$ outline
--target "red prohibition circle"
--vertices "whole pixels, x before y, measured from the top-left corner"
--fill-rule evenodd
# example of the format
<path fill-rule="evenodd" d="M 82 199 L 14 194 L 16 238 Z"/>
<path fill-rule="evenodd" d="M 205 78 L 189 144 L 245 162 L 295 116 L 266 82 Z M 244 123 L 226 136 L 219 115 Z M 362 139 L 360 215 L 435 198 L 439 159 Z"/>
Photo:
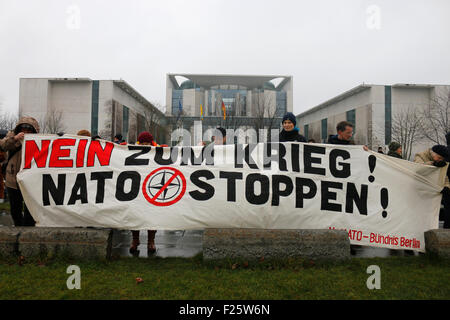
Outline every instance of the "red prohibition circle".
<path fill-rule="evenodd" d="M 146 200 L 150 203 L 156 206 L 169 206 L 179 201 L 183 196 L 186 190 L 186 180 L 183 174 L 178 170 L 174 168 L 170 167 L 160 167 L 160 168 L 153 170 L 144 180 L 142 187 L 142 192 Z M 157 173 L 162 170 L 170 170 L 174 172 L 172 176 L 165 184 L 156 194 L 152 199 L 147 192 L 146 187 L 148 181 L 153 175 Z M 179 176 L 182 182 L 182 189 L 180 193 L 174 200 L 167 202 L 158 202 L 157 199 L 159 196 L 170 183 L 173 180 Z"/>

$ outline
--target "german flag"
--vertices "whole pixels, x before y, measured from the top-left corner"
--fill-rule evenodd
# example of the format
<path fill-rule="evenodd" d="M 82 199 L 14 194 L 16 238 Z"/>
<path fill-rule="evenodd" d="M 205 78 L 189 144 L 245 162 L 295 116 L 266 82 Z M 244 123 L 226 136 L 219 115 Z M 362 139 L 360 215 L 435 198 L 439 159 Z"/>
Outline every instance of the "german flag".
<path fill-rule="evenodd" d="M 224 102 L 222 100 L 222 105 L 223 117 L 224 121 L 226 118 L 226 110 Z"/>

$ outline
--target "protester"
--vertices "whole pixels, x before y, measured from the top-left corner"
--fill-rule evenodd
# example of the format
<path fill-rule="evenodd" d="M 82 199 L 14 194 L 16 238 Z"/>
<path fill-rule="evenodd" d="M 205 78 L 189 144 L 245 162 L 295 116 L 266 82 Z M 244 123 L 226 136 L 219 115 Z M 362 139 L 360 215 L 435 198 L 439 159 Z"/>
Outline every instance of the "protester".
<path fill-rule="evenodd" d="M 83 129 L 79 131 L 78 131 L 77 135 L 80 136 L 84 136 L 91 137 L 91 135 L 90 131 Z"/>
<path fill-rule="evenodd" d="M 288 112 L 283 116 L 282 123 L 283 128 L 281 131 L 279 137 L 279 141 L 282 142 L 304 142 L 306 143 L 307 141 L 305 137 L 299 133 L 299 129 L 296 126 L 296 118 L 294 114 L 290 112 Z"/>
<path fill-rule="evenodd" d="M 444 229 L 450 229 L 450 190 L 448 186 L 447 186 L 443 189 L 442 193 L 443 195 L 442 202 L 444 206 L 444 215 L 443 213 L 444 226 L 443 224 Z M 447 152 L 448 154 L 447 161 L 449 161 L 450 155 L 450 132 L 447 132 L 446 136 L 445 136 L 447 144 Z M 447 181 L 449 181 L 450 179 L 450 165 L 447 169 Z"/>
<path fill-rule="evenodd" d="M 337 129 L 337 134 L 335 135 L 330 135 L 328 141 L 329 144 L 348 145 L 353 145 L 355 144 L 353 140 L 352 141 L 353 131 L 353 124 L 349 122 L 345 121 L 342 121 L 337 124 L 336 131 Z"/>
<path fill-rule="evenodd" d="M 437 167 L 443 167 L 446 165 L 446 161 L 448 161 L 448 155 L 449 155 L 447 147 L 443 145 L 435 145 L 433 147 L 415 155 L 414 162 L 419 163 L 436 166 Z"/>
<path fill-rule="evenodd" d="M 152 134 L 146 131 L 140 133 L 137 140 L 137 144 L 142 145 L 159 146 L 154 140 Z M 147 249 L 148 255 L 156 253 L 155 241 L 154 243 L 155 238 L 156 230 L 148 230 L 148 240 Z M 137 247 L 141 244 L 139 239 L 140 231 L 138 230 L 132 230 L 132 242 L 131 246 L 129 250 L 131 254 L 137 254 L 138 252 Z"/>
<path fill-rule="evenodd" d="M 21 151 L 23 139 L 25 134 L 34 133 L 39 133 L 39 126 L 37 121 L 31 117 L 22 117 L 18 122 L 14 130 L 10 131 L 0 142 L 0 150 L 7 152 L 6 181 L 6 185 L 10 203 L 11 210 L 11 214 L 15 226 L 34 226 L 35 222 L 24 202 L 23 197 L 17 182 L 16 177 L 21 165 Z"/>
<path fill-rule="evenodd" d="M 102 140 L 103 138 L 98 135 L 94 135 L 92 138 L 92 140 Z"/>
<path fill-rule="evenodd" d="M 5 190 L 4 179 L 6 171 L 6 159 L 7 155 L 6 152 L 4 152 L 0 150 L 0 168 L 1 166 L 0 175 L 0 203 L 3 203 L 5 200 Z M 0 130 L 0 140 L 4 138 L 8 132 L 7 130 Z"/>
<path fill-rule="evenodd" d="M 440 145 L 435 145 L 433 147 L 415 155 L 414 162 L 423 164 L 432 165 L 439 167 L 444 167 L 449 160 L 449 153 L 448 146 Z M 449 216 L 450 196 L 450 185 L 448 173 L 448 168 L 446 177 L 444 189 L 440 192 L 443 194 L 444 212 L 444 228 L 449 230 L 450 226 Z"/>
<path fill-rule="evenodd" d="M 124 142 L 123 139 L 122 135 L 119 133 L 115 135 L 114 138 L 113 142 L 117 144 L 122 144 Z"/>
<path fill-rule="evenodd" d="M 4 175 L 3 168 L 3 163 L 5 162 L 6 158 L 6 153 L 2 151 L 0 151 L 0 163 L 1 167 L 0 174 L 0 203 L 4 203 L 5 195 Z"/>
<path fill-rule="evenodd" d="M 388 150 L 388 155 L 394 157 L 402 159 L 402 147 L 400 143 L 394 141 L 390 143 L 388 147 L 389 151 Z"/>

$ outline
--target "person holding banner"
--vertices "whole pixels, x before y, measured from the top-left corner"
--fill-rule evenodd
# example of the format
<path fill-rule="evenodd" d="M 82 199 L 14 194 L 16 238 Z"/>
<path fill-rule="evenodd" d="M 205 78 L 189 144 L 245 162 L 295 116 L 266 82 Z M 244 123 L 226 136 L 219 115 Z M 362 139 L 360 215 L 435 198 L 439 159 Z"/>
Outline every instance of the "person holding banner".
<path fill-rule="evenodd" d="M 449 163 L 449 153 L 448 146 L 440 145 L 435 145 L 433 147 L 415 155 L 414 162 L 419 163 L 441 167 L 445 166 L 447 161 Z M 444 214 L 444 229 L 449 229 L 450 227 L 449 215 L 450 201 L 450 189 L 449 172 L 447 168 L 447 173 L 445 182 L 445 186 L 441 193 L 443 194 Z"/>
<path fill-rule="evenodd" d="M 137 144 L 142 145 L 155 146 L 159 146 L 154 140 L 152 134 L 146 131 L 140 133 L 137 140 Z M 140 244 L 140 230 L 132 230 L 132 243 L 129 252 L 132 254 L 139 254 L 137 248 Z M 148 255 L 156 253 L 155 241 L 154 243 L 155 238 L 156 230 L 148 230 L 148 240 L 147 249 Z"/>
<path fill-rule="evenodd" d="M 7 161 L 5 183 L 9 197 L 11 209 L 11 214 L 15 226 L 34 226 L 35 222 L 24 202 L 23 197 L 17 182 L 16 176 L 21 166 L 21 154 L 22 144 L 25 134 L 34 133 L 39 133 L 39 124 L 33 117 L 22 117 L 16 125 L 15 129 L 9 132 L 0 142 L 0 151 L 7 151 Z"/>
<path fill-rule="evenodd" d="M 447 185 L 442 192 L 443 196 L 442 202 L 444 206 L 444 223 L 443 228 L 446 229 L 450 229 L 450 189 Z M 445 137 L 446 139 L 448 156 L 447 161 L 450 162 L 450 132 L 447 132 Z M 450 177 L 450 165 L 447 169 L 447 178 L 449 181 Z"/>
<path fill-rule="evenodd" d="M 389 144 L 388 148 L 389 150 L 388 154 L 389 156 L 397 158 L 402 159 L 402 145 L 397 142 L 393 141 Z"/>
<path fill-rule="evenodd" d="M 353 140 L 352 141 L 353 131 L 353 125 L 351 122 L 343 121 L 342 121 L 337 124 L 336 131 L 337 129 L 337 134 L 335 135 L 330 135 L 328 141 L 329 144 L 348 145 L 353 145 L 355 144 Z"/>
<path fill-rule="evenodd" d="M 296 126 L 296 118 L 294 114 L 290 112 L 287 112 L 284 116 L 282 120 L 282 124 L 283 128 L 281 132 L 280 131 L 279 140 L 281 142 L 307 142 L 306 138 L 302 135 L 299 133 L 299 129 Z"/>
<path fill-rule="evenodd" d="M 449 153 L 448 146 L 440 145 L 435 145 L 433 147 L 415 155 L 414 162 L 419 163 L 436 166 L 437 167 L 442 167 L 446 166 L 449 161 Z M 440 192 L 443 194 L 444 212 L 444 228 L 446 229 L 450 228 L 449 214 L 450 200 L 450 189 L 449 172 L 447 167 L 447 172 L 444 189 Z"/>

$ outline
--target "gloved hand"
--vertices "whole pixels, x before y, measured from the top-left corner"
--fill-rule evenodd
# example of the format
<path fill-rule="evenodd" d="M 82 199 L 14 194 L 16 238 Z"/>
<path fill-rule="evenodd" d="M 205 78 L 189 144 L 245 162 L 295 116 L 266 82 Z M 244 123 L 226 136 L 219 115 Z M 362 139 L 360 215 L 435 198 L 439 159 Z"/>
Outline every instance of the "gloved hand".
<path fill-rule="evenodd" d="M 450 189 L 448 187 L 444 187 L 442 191 L 441 192 L 444 196 L 449 197 L 450 195 Z"/>
<path fill-rule="evenodd" d="M 434 166 L 439 167 L 443 167 L 447 164 L 446 163 L 445 161 L 434 161 L 433 164 Z"/>

